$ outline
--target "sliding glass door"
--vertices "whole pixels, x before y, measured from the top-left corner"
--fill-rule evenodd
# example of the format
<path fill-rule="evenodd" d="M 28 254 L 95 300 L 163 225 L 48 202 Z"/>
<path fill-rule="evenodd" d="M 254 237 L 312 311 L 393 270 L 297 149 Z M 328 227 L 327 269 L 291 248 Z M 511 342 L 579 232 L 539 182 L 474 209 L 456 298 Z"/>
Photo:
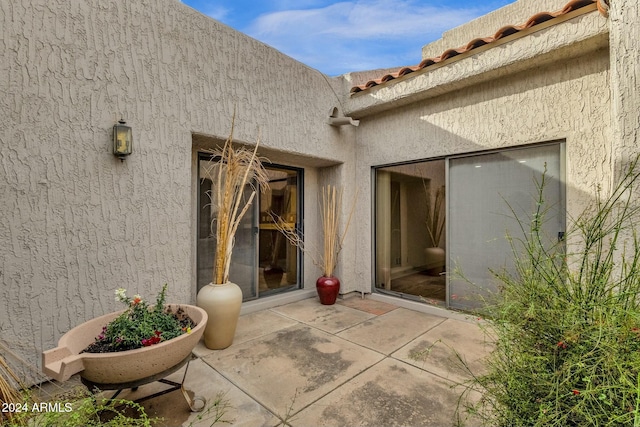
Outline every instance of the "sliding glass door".
<path fill-rule="evenodd" d="M 274 218 L 282 218 L 286 226 L 297 230 L 301 230 L 302 170 L 283 166 L 266 165 L 269 184 L 263 192 L 259 192 L 241 222 L 236 233 L 230 268 L 230 280 L 241 287 L 244 301 L 300 288 L 301 258 L 298 248 L 290 244 L 274 226 Z M 205 173 L 217 164 L 217 159 L 212 159 L 207 153 L 199 156 L 197 255 L 197 291 L 212 281 L 213 259 L 216 245 L 215 238 L 215 219 L 217 215 L 215 204 L 211 199 L 215 185 L 212 180 L 217 174 Z M 251 189 L 248 185 L 245 191 L 247 198 Z"/>
<path fill-rule="evenodd" d="M 546 216 L 542 227 L 550 245 L 563 235 L 565 224 L 564 166 L 563 143 L 552 143 L 526 147 L 375 168 L 375 247 L 374 286 L 376 291 L 392 295 L 460 309 L 469 309 L 480 306 L 486 297 L 498 289 L 492 271 L 513 268 L 513 252 L 507 236 L 523 238 L 521 225 L 526 231 L 537 206 L 538 184 L 545 175 L 544 197 Z"/>
<path fill-rule="evenodd" d="M 492 271 L 507 270 L 512 272 L 514 253 L 508 238 L 523 239 L 523 231 L 528 231 L 538 203 L 538 186 L 544 175 L 545 183 L 543 194 L 545 214 L 542 230 L 550 246 L 563 236 L 565 225 L 565 203 L 563 171 L 563 143 L 551 144 L 448 159 L 448 201 L 447 218 L 449 223 L 448 234 L 448 295 L 449 307 L 467 309 L 480 306 L 488 296 L 497 291 L 498 286 Z"/>
<path fill-rule="evenodd" d="M 445 232 L 445 159 L 384 167 L 376 170 L 376 236 L 375 240 L 376 254 L 375 286 L 379 292 L 415 299 L 425 299 L 435 304 L 445 302 L 445 251 L 446 245 Z"/>
<path fill-rule="evenodd" d="M 292 230 L 301 230 L 301 223 L 300 219 L 301 207 L 302 171 L 298 169 L 269 166 L 267 172 L 269 179 L 268 188 L 259 196 L 259 211 L 260 219 L 259 223 L 258 254 L 259 261 L 258 290 L 260 296 L 265 296 L 299 288 L 301 261 L 300 250 L 288 241 L 281 231 L 277 230 L 273 220 L 282 219 L 281 225 Z"/>
<path fill-rule="evenodd" d="M 213 276 L 214 257 L 216 246 L 215 234 L 216 220 L 218 214 L 214 179 L 217 175 L 218 159 L 211 159 L 210 155 L 202 154 L 199 160 L 199 181 L 197 259 L 197 290 L 210 283 Z M 258 261 L 256 249 L 258 234 L 258 216 L 257 205 L 254 201 L 243 217 L 235 235 L 234 244 L 229 273 L 229 280 L 237 284 L 242 289 L 244 301 L 258 297 L 256 288 Z M 247 199 L 252 189 L 248 184 L 244 192 Z"/>

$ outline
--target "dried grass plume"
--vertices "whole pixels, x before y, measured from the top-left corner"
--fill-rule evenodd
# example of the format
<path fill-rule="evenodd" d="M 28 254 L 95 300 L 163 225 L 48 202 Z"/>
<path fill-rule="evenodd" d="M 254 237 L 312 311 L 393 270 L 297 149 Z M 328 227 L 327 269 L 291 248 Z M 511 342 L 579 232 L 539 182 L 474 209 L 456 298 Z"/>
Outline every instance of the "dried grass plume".
<path fill-rule="evenodd" d="M 237 148 L 233 146 L 233 134 L 235 119 L 234 113 L 231 131 L 222 149 L 210 151 L 213 161 L 203 172 L 204 177 L 212 180 L 213 186 L 209 195 L 212 209 L 215 214 L 211 224 L 215 229 L 216 246 L 212 279 L 212 283 L 219 284 L 227 283 L 229 279 L 229 271 L 236 232 L 243 217 L 250 207 L 258 191 L 264 191 L 268 183 L 268 177 L 261 158 L 257 155 L 260 139 L 256 141 L 255 147 L 251 150 L 244 148 Z"/>
<path fill-rule="evenodd" d="M 342 250 L 343 243 L 351 221 L 355 206 L 355 197 L 346 223 L 341 235 L 339 228 L 339 217 L 342 207 L 342 200 L 343 190 L 338 191 L 336 187 L 331 185 L 322 187 L 321 194 L 321 217 L 323 236 L 323 243 L 322 250 L 319 250 L 310 243 L 305 241 L 304 235 L 297 230 L 287 227 L 286 222 L 281 218 L 273 213 L 271 213 L 275 226 L 287 239 L 292 244 L 299 248 L 304 252 L 309 255 L 314 264 L 318 266 L 322 271 L 324 276 L 331 277 L 337 265 L 339 252 Z"/>

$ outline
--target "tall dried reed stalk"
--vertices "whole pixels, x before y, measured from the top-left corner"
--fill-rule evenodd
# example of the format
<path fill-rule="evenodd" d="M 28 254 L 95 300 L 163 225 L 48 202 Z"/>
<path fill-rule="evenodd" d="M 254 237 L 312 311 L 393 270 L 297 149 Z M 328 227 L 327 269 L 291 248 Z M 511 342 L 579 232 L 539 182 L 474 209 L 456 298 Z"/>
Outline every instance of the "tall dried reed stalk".
<path fill-rule="evenodd" d="M 261 159 L 257 154 L 260 139 L 257 140 L 254 149 L 250 151 L 244 148 L 235 148 L 232 144 L 235 119 L 234 115 L 230 134 L 221 150 L 215 150 L 211 152 L 212 158 L 218 159 L 203 171 L 204 176 L 214 182 L 214 187 L 209 195 L 212 207 L 218 213 L 212 221 L 212 227 L 215 222 L 216 251 L 214 256 L 213 283 L 222 284 L 228 282 L 231 257 L 235 240 L 235 235 L 243 217 L 250 207 L 255 197 L 257 191 L 264 190 L 268 183 L 268 176 Z"/>
<path fill-rule="evenodd" d="M 338 233 L 338 217 L 342 199 L 342 192 L 338 193 L 334 186 L 322 187 L 322 208 L 321 215 L 323 235 L 324 239 L 323 244 L 324 276 L 331 277 L 337 263 L 337 257 L 342 248 L 342 242 L 344 238 L 344 233 L 341 239 Z"/>
<path fill-rule="evenodd" d="M 24 401 L 24 397 L 20 392 L 17 387 L 24 387 L 24 386 L 18 377 L 8 365 L 3 357 L 0 355 L 0 405 L 6 404 L 22 404 Z M 11 418 L 12 412 L 4 412 L 0 418 L 1 421 L 4 416 Z"/>
<path fill-rule="evenodd" d="M 425 224 L 430 238 L 434 247 L 439 247 L 440 240 L 444 231 L 445 219 L 443 210 L 444 204 L 445 190 L 444 186 L 439 187 L 434 194 L 427 188 L 427 184 L 423 181 L 423 186 L 425 191 L 426 201 L 426 213 Z"/>
<path fill-rule="evenodd" d="M 341 235 L 339 233 L 339 216 L 342 206 L 342 191 L 338 191 L 335 186 L 327 185 L 322 188 L 321 195 L 321 217 L 323 236 L 323 246 L 321 251 L 306 242 L 303 234 L 295 230 L 288 227 L 283 219 L 273 213 L 270 214 L 274 220 L 274 225 L 287 239 L 291 244 L 299 248 L 304 252 L 309 255 L 314 264 L 321 268 L 324 276 L 328 277 L 332 276 L 338 261 L 338 255 L 342 249 L 343 243 L 351 221 L 355 206 L 355 196 L 349 215 L 347 222 Z"/>

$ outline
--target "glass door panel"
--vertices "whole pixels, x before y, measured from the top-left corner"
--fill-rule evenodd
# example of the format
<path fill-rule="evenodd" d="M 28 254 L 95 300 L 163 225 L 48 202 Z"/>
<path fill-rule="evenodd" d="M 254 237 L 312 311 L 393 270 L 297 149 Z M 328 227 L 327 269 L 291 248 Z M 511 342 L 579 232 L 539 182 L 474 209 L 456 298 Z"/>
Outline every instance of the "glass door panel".
<path fill-rule="evenodd" d="M 288 290 L 299 288 L 299 249 L 290 243 L 281 232 L 276 229 L 274 222 L 274 218 L 281 218 L 285 226 L 293 230 L 300 230 L 299 216 L 299 195 L 300 187 L 299 183 L 301 171 L 290 168 L 270 166 L 266 168 L 270 183 L 264 193 L 260 194 L 259 255 L 259 293 L 264 296 Z"/>
<path fill-rule="evenodd" d="M 519 220 L 526 231 L 537 207 L 537 185 L 546 169 L 544 195 L 545 206 L 548 210 L 542 227 L 549 244 L 554 244 L 565 227 L 564 181 L 562 174 L 562 144 L 558 143 L 450 159 L 448 169 L 449 179 L 448 186 L 449 190 L 447 220 L 449 225 L 447 242 L 448 254 L 448 302 L 450 307 L 464 309 L 479 307 L 487 296 L 497 291 L 497 282 L 491 271 L 513 270 L 513 251 L 507 237 L 523 238 Z"/>
<path fill-rule="evenodd" d="M 210 155 L 201 155 L 199 161 L 198 239 L 197 248 L 197 285 L 198 291 L 212 281 L 213 271 L 213 260 L 216 248 L 215 231 L 215 219 L 217 215 L 215 196 L 215 186 L 212 180 L 216 177 L 217 160 L 211 160 Z M 257 279 L 258 263 L 256 250 L 258 234 L 258 206 L 254 199 L 251 208 L 246 212 L 239 225 L 236 233 L 229 274 L 229 280 L 237 284 L 242 289 L 244 302 L 258 297 L 257 288 Z M 249 198 L 251 189 L 247 184 L 244 193 L 245 198 Z"/>
<path fill-rule="evenodd" d="M 375 269 L 375 285 L 378 291 L 421 301 L 427 300 L 435 304 L 444 304 L 446 280 L 444 276 L 445 268 L 445 250 L 446 244 L 443 231 L 445 223 L 445 160 L 440 159 L 385 167 L 376 170 L 375 241 L 376 264 Z"/>
<path fill-rule="evenodd" d="M 256 195 L 251 207 L 243 217 L 236 233 L 229 274 L 230 280 L 235 283 L 242 289 L 244 301 L 299 288 L 301 273 L 301 258 L 299 249 L 290 243 L 276 228 L 273 221 L 275 217 L 282 218 L 287 226 L 295 230 L 301 230 L 301 207 L 302 170 L 280 166 L 266 165 L 269 180 L 268 187 Z M 199 181 L 197 248 L 197 290 L 211 282 L 213 273 L 213 259 L 216 247 L 215 236 L 215 219 L 217 215 L 215 200 L 215 184 L 217 159 L 211 160 L 210 155 L 202 154 L 199 159 L 198 167 Z M 251 189 L 248 185 L 245 190 L 245 198 L 249 197 Z"/>

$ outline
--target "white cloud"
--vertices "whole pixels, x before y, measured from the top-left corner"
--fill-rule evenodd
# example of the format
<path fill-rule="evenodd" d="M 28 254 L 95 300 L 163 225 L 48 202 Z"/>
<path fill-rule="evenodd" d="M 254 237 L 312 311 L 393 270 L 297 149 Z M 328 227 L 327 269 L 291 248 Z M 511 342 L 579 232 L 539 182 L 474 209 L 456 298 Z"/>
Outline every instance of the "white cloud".
<path fill-rule="evenodd" d="M 393 2 L 393 7 L 389 7 L 389 3 L 376 0 L 362 0 L 350 2 L 340 2 L 322 8 L 279 11 L 263 15 L 257 18 L 249 30 L 256 36 L 267 36 L 275 34 L 308 33 L 331 35 L 350 38 L 393 37 L 397 38 L 418 37 L 422 34 L 439 33 L 476 17 L 479 11 L 475 9 L 457 9 L 442 7 L 420 6 L 406 0 Z"/>
<path fill-rule="evenodd" d="M 320 7 L 326 4 L 331 3 L 331 0 L 270 0 L 270 4 L 274 10 L 281 10 L 300 9 L 316 7 Z"/>
<path fill-rule="evenodd" d="M 330 74 L 374 68 L 392 67 L 420 63 L 420 46 L 440 37 L 442 32 L 475 18 L 487 10 L 480 11 L 476 8 L 465 8 L 437 7 L 423 4 L 410 0 L 383 1 L 379 0 L 356 0 L 336 3 L 322 7 L 279 11 L 259 16 L 246 31 L 250 35 L 309 65 Z"/>
<path fill-rule="evenodd" d="M 207 8 L 201 8 L 200 11 L 207 16 L 219 21 L 223 21 L 229 16 L 230 10 L 222 6 L 219 6 L 207 4 Z"/>

